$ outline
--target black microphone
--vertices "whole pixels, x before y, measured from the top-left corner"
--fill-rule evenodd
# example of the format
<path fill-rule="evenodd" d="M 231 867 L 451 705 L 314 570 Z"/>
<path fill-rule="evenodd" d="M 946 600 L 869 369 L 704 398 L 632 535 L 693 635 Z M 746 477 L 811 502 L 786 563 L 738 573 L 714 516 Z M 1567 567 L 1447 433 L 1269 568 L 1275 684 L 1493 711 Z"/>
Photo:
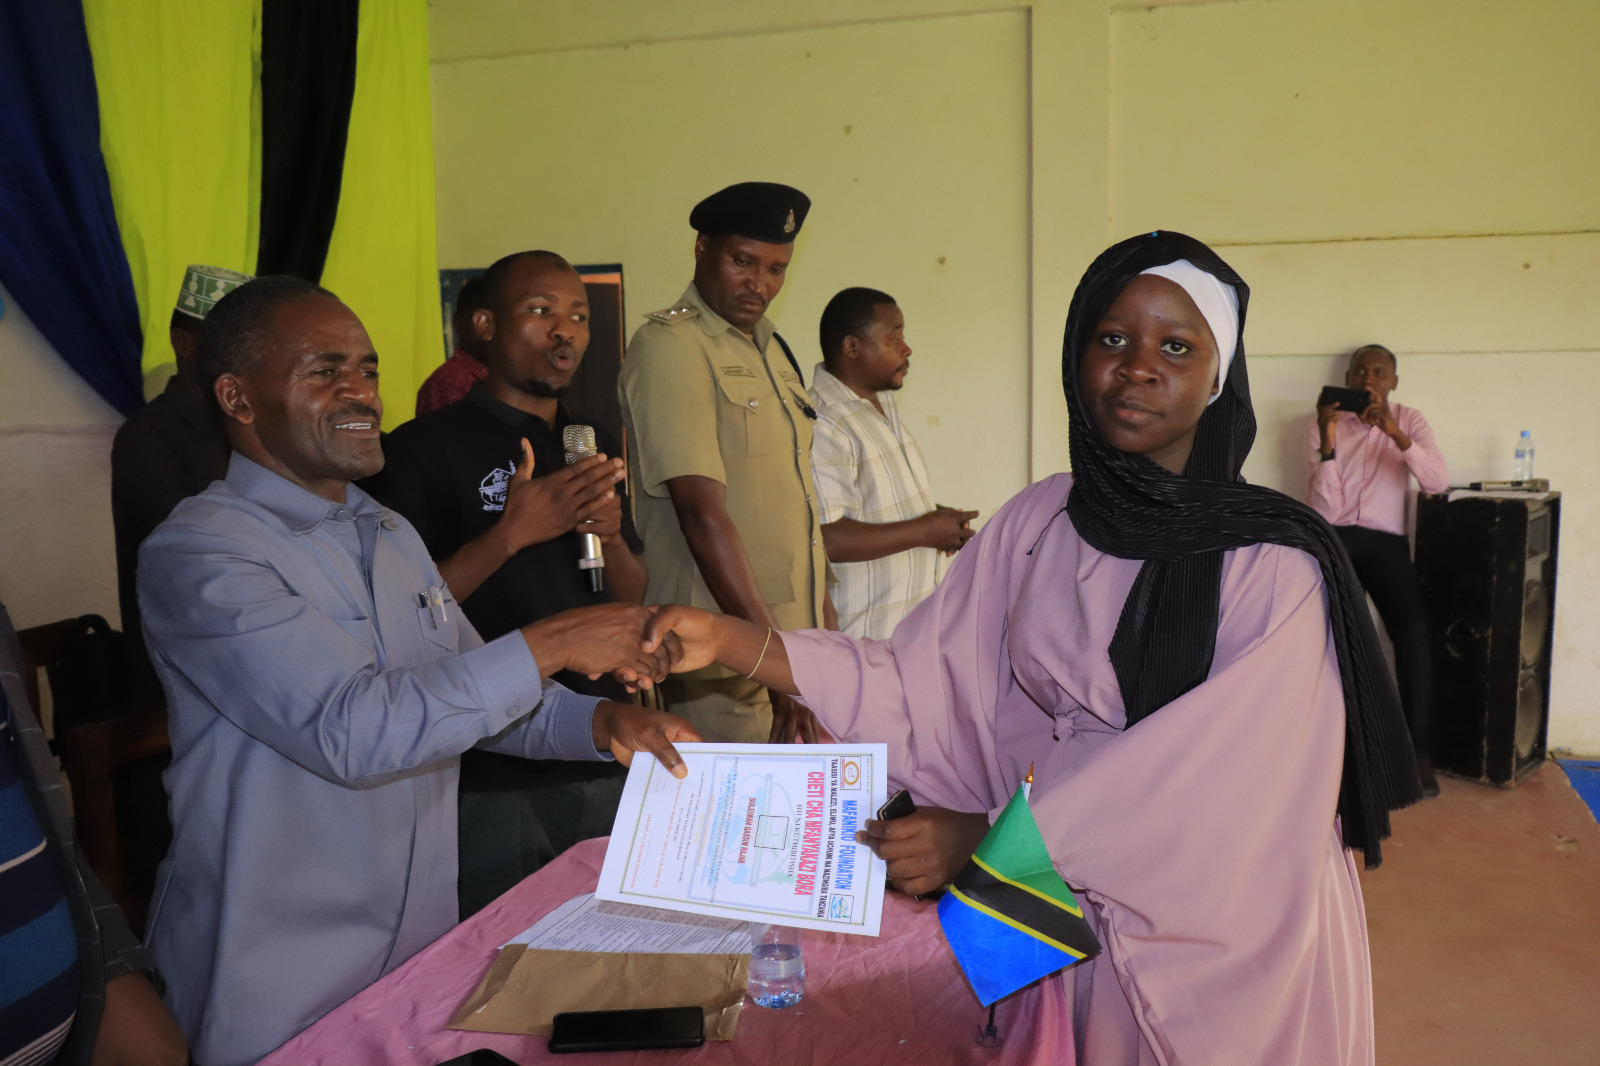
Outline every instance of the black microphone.
<path fill-rule="evenodd" d="M 578 567 L 587 572 L 591 592 L 602 592 L 605 587 L 603 552 L 599 536 L 579 531 L 581 551 Z M 595 431 L 591 425 L 568 425 L 561 431 L 566 463 L 570 465 L 580 460 L 597 454 Z"/>

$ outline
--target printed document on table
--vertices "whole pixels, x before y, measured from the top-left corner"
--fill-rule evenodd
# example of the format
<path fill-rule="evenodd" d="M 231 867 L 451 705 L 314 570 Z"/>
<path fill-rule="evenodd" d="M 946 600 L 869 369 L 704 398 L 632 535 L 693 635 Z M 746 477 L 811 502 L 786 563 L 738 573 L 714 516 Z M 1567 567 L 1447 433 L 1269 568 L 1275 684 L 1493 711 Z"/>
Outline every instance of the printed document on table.
<path fill-rule="evenodd" d="M 533 949 L 594 952 L 738 954 L 750 952 L 750 928 L 748 922 L 600 901 L 590 892 L 572 898 L 505 945 L 524 944 Z"/>
<path fill-rule="evenodd" d="M 639 757 L 632 762 L 596 892 L 598 899 L 712 916 L 874 936 L 879 934 L 885 878 L 885 864 L 854 839 L 855 833 L 887 798 L 886 745 L 815 745 L 678 744 L 689 771 L 684 781 L 671 776 L 655 758 Z"/>

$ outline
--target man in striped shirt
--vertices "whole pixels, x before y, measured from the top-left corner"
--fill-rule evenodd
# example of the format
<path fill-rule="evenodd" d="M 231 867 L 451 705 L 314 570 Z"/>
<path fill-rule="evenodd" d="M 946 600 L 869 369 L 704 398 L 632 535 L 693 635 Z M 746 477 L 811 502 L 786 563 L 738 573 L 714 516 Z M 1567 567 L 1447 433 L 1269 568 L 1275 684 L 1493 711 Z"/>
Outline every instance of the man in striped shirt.
<path fill-rule="evenodd" d="M 940 553 L 952 555 L 974 534 L 969 523 L 979 514 L 934 504 L 921 450 L 902 422 L 892 395 L 903 386 L 912 353 L 904 338 L 904 317 L 891 295 L 869 288 L 848 288 L 835 295 L 823 311 L 819 335 L 825 361 L 816 368 L 810 393 L 817 411 L 811 463 L 819 498 L 824 545 L 838 583 L 830 589 L 838 612 L 840 630 L 853 636 L 883 639 L 935 586 L 942 571 Z"/>

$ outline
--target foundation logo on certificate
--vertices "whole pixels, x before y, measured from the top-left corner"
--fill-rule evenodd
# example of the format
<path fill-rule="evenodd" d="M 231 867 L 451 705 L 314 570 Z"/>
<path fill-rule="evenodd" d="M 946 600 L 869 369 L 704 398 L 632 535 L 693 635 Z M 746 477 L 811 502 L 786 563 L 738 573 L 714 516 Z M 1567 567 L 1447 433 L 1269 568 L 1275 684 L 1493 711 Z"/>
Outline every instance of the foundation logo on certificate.
<path fill-rule="evenodd" d="M 878 935 L 885 879 L 884 864 L 854 838 L 863 821 L 887 796 L 885 745 L 777 745 L 679 744 L 689 772 L 683 781 L 674 778 L 653 759 L 636 759 L 630 769 L 596 895 L 603 900 L 832 931 Z"/>

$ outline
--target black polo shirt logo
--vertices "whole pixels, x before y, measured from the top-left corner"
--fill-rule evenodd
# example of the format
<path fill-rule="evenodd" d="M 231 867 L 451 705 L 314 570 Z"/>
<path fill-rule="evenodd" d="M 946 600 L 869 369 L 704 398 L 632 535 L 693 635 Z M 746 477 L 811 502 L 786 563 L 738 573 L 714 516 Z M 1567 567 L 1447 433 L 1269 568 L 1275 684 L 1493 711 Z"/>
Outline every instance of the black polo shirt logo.
<path fill-rule="evenodd" d="M 496 468 L 483 478 L 479 486 L 479 493 L 485 511 L 503 511 L 509 484 L 515 472 L 516 464 L 512 462 L 509 469 L 503 468 Z"/>

